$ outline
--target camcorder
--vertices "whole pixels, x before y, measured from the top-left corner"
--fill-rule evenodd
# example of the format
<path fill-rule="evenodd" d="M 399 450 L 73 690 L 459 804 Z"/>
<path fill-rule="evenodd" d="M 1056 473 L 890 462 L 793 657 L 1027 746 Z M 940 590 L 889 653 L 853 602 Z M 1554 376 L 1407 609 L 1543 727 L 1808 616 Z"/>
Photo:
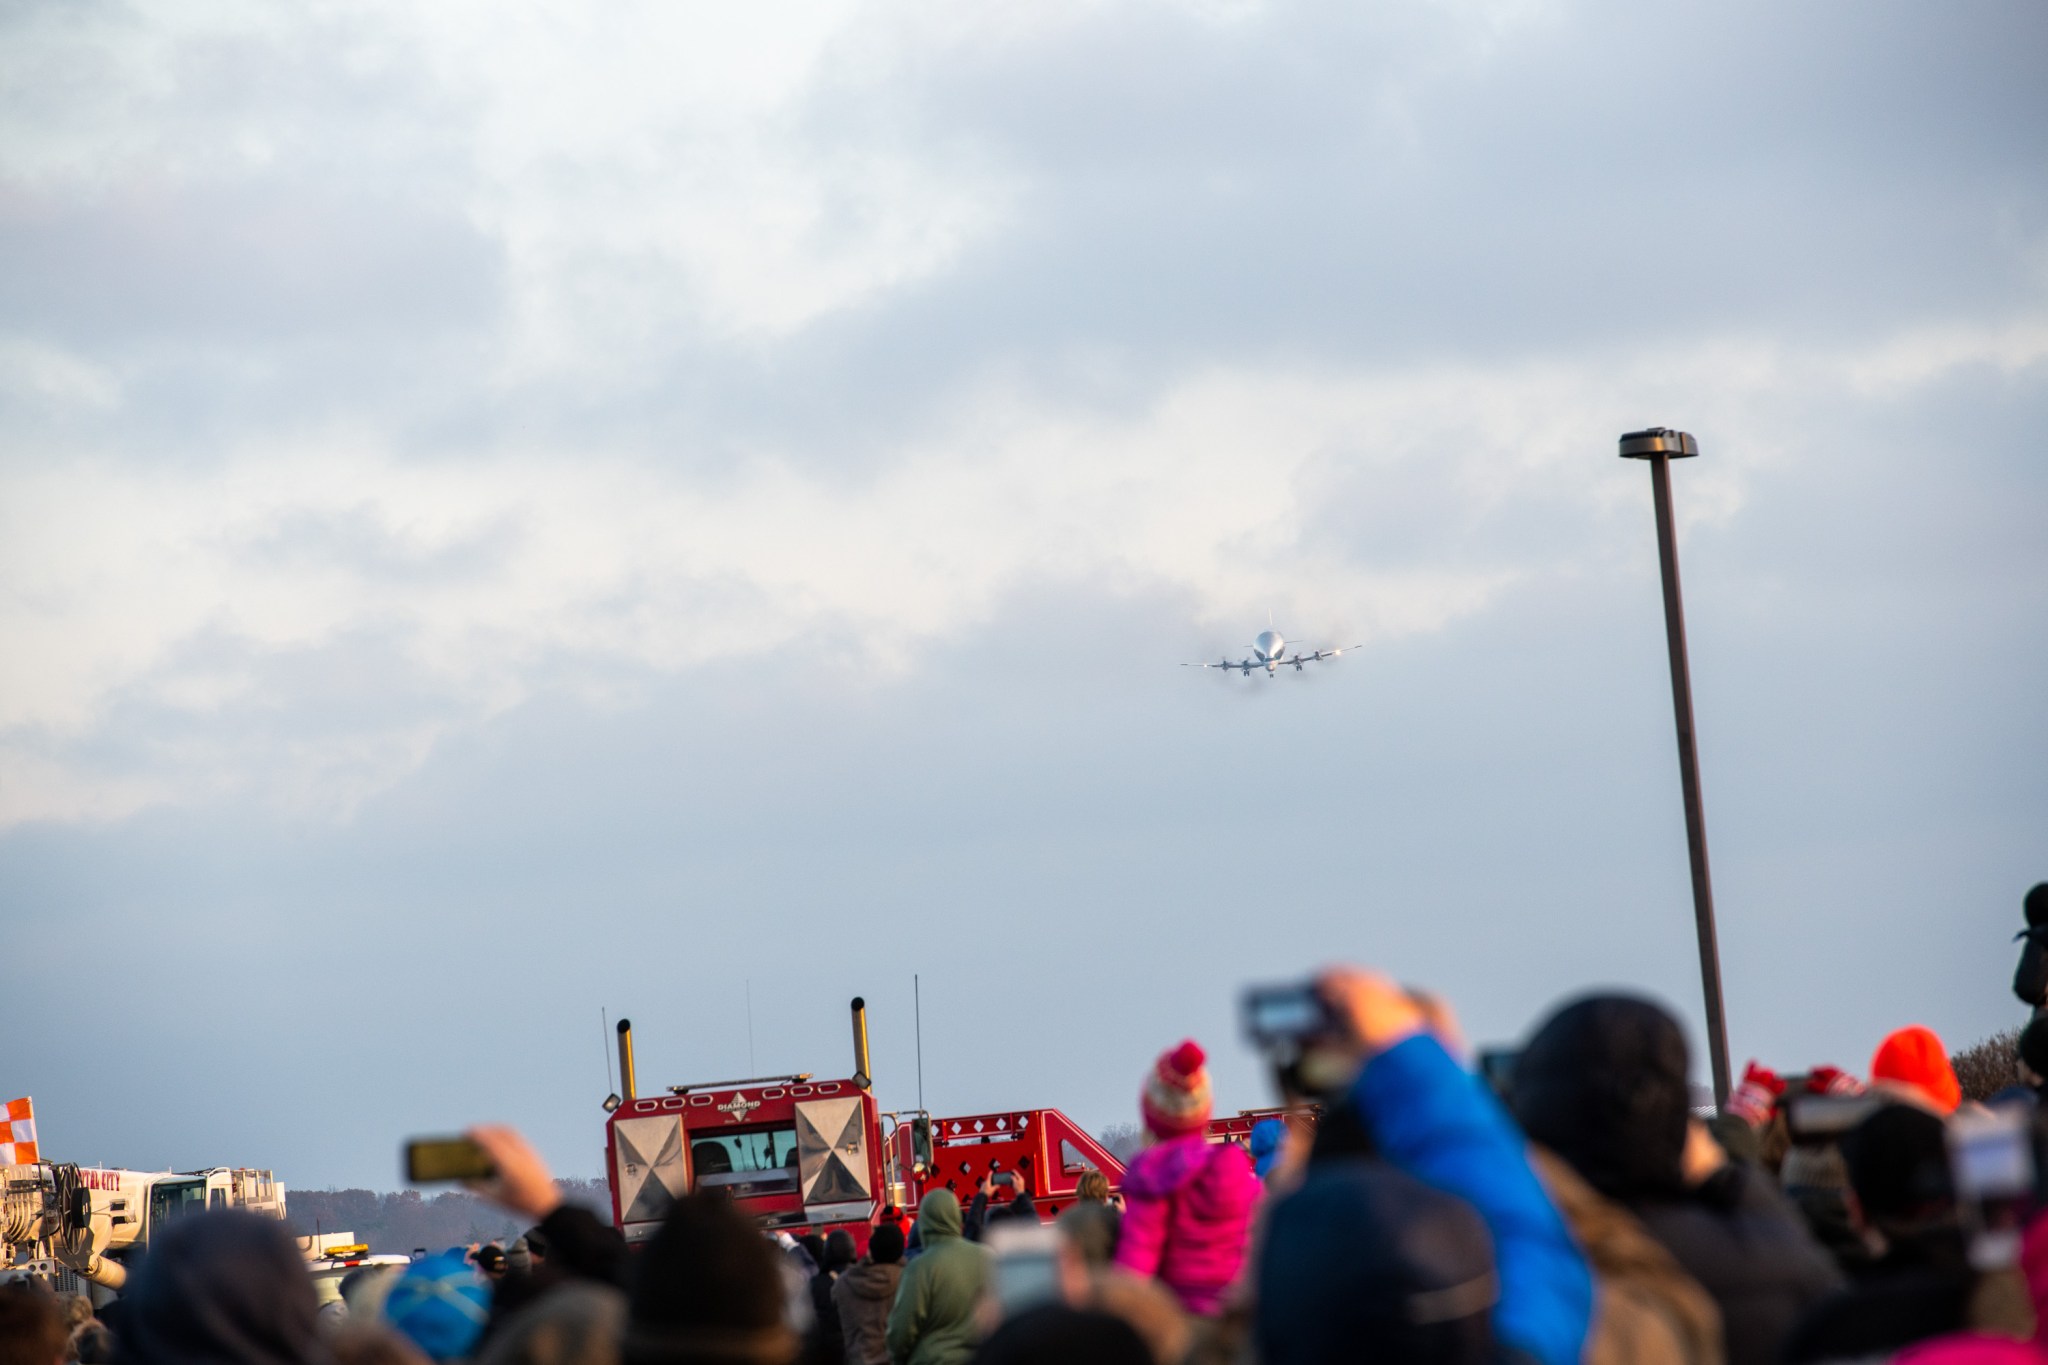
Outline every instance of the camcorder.
<path fill-rule="evenodd" d="M 1322 1100 L 1330 1097 L 1349 1080 L 1352 1062 L 1348 1049 L 1341 1046 L 1345 1030 L 1313 982 L 1253 987 L 1246 989 L 1241 1000 L 1242 1025 L 1247 1039 L 1267 1057 L 1282 1097 L 1298 1100 Z"/>
<path fill-rule="evenodd" d="M 1788 1135 L 1792 1143 L 1801 1146 L 1822 1146 L 1840 1141 L 1843 1136 L 1888 1103 L 1894 1102 L 1881 1094 L 1866 1093 L 1852 1095 L 1792 1094 L 1785 1108 Z"/>

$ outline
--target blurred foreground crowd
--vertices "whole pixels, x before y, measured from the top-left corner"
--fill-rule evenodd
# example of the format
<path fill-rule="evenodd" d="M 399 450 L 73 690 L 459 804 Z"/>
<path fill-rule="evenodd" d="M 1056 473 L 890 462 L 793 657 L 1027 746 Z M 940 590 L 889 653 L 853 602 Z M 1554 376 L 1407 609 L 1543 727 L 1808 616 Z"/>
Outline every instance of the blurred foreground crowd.
<path fill-rule="evenodd" d="M 1966 1101 L 1943 1045 L 1926 1028 L 1904 1027 L 1881 1040 L 1862 1079 L 1826 1065 L 1780 1076 L 1753 1062 L 1721 1111 L 1694 1111 L 1682 1028 L 1656 1003 L 1615 993 L 1571 1000 L 1542 1021 L 1503 1074 L 1475 1075 L 1449 1008 L 1372 972 L 1341 968 L 1316 980 L 1329 1023 L 1322 1062 L 1338 1061 L 1313 1125 L 1262 1124 L 1249 1146 L 1205 1140 L 1212 1106 L 1205 1054 L 1191 1041 L 1163 1053 L 1142 1080 L 1139 1106 L 1148 1138 L 1115 1194 L 1099 1175 L 1048 1225 L 1025 1194 L 1001 1202 L 986 1181 L 965 1209 L 944 1189 L 875 1227 L 864 1250 L 843 1230 L 822 1239 L 767 1234 L 715 1192 L 680 1199 L 653 1239 L 633 1253 L 598 1214 L 565 1201 L 534 1151 L 509 1128 L 473 1130 L 499 1172 L 484 1192 L 534 1226 L 512 1249 L 456 1250 L 354 1274 L 324 1309 L 282 1224 L 229 1210 L 193 1215 L 168 1229 L 104 1315 L 24 1286 L 0 1290 L 0 1365 L 404 1365 L 463 1360 L 495 1365 L 1319 1365 L 1343 1361 L 1699 1364 L 1889 1360 L 1911 1365 L 2048 1364 L 2048 1204 L 2037 1186 L 2048 1017 L 2023 1031 L 2004 1093 Z"/>

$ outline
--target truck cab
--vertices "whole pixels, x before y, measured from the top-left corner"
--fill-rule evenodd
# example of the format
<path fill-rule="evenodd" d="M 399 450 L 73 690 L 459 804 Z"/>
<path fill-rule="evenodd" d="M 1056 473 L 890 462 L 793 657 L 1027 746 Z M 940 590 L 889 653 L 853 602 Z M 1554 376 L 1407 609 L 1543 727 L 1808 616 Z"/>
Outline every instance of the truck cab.
<path fill-rule="evenodd" d="M 698 1086 L 672 1086 L 666 1094 L 622 1100 L 607 1122 L 607 1155 L 615 1223 L 629 1243 L 648 1239 L 677 1200 L 696 1190 L 718 1189 L 769 1229 L 823 1232 L 855 1224 L 858 1244 L 880 1211 L 879 1193 L 885 1190 L 879 1109 L 873 1097 L 856 1079 L 814 1080 L 804 1073 Z"/>

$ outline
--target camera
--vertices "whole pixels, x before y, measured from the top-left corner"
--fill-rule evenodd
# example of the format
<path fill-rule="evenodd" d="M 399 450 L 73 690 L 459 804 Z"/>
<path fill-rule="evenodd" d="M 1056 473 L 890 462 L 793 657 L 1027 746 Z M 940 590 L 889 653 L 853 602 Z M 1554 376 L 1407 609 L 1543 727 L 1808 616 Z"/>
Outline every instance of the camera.
<path fill-rule="evenodd" d="M 1328 1006 L 1312 983 L 1251 987 L 1243 994 L 1242 1011 L 1245 1034 L 1257 1046 L 1267 1051 L 1286 1046 L 1299 1046 L 1336 1032 L 1337 1026 Z"/>
<path fill-rule="evenodd" d="M 1839 1141 L 1842 1137 L 1889 1102 L 1884 1095 L 1866 1093 L 1854 1095 L 1793 1094 L 1785 1108 L 1788 1136 L 1793 1144 L 1803 1146 L 1821 1146 Z"/>
<path fill-rule="evenodd" d="M 1326 1097 L 1342 1087 L 1350 1078 L 1350 1062 L 1338 1045 L 1345 1031 L 1313 982 L 1249 987 L 1241 998 L 1241 1018 L 1246 1037 L 1266 1055 L 1284 1098 L 1315 1099 Z"/>

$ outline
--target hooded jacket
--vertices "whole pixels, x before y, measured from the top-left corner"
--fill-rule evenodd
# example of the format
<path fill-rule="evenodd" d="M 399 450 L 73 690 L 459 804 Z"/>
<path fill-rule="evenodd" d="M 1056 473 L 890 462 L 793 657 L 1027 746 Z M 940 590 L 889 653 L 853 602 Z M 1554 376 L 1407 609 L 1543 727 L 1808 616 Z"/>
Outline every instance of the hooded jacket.
<path fill-rule="evenodd" d="M 962 1217 L 957 1197 L 943 1188 L 923 1196 L 916 1219 L 924 1250 L 906 1268 L 885 1330 L 889 1356 L 896 1365 L 964 1365 L 978 1345 L 977 1306 L 989 1280 L 988 1253 L 984 1248 L 961 1237 Z"/>
<path fill-rule="evenodd" d="M 847 1365 L 887 1365 L 890 1355 L 887 1334 L 888 1321 L 905 1270 L 900 1261 L 880 1264 L 864 1259 L 843 1273 L 832 1286 L 832 1299 L 838 1311 Z"/>
<path fill-rule="evenodd" d="M 1364 1066 L 1350 1093 L 1350 1102 L 1382 1157 L 1422 1182 L 1467 1201 L 1484 1221 L 1493 1240 L 1500 1295 L 1492 1317 L 1495 1339 L 1505 1348 L 1527 1354 L 1545 1365 L 1578 1365 L 1589 1329 L 1593 1296 L 1592 1274 L 1563 1219 L 1531 1168 L 1525 1141 L 1481 1082 L 1458 1066 L 1435 1037 L 1419 1033 L 1378 1054 Z"/>
<path fill-rule="evenodd" d="M 281 1222 L 241 1210 L 219 1210 L 190 1215 L 175 1222 L 157 1239 L 123 1295 L 117 1359 L 127 1365 L 301 1365 L 326 1359 L 317 1335 L 317 1298 L 305 1264 Z"/>
<path fill-rule="evenodd" d="M 1587 997 L 1563 1007 L 1542 1026 L 1516 1061 L 1510 1088 L 1513 1108 L 1531 1139 L 1553 1150 L 1598 1192 L 1628 1209 L 1715 1301 L 1720 1310 L 1727 1357 L 1731 1362 L 1776 1361 L 1799 1316 L 1842 1286 L 1842 1276 L 1796 1214 L 1753 1167 L 1732 1162 L 1695 1187 L 1687 1184 L 1682 1160 L 1689 1126 L 1688 1055 L 1680 1026 L 1660 1007 L 1645 1000 L 1615 995 Z"/>
<path fill-rule="evenodd" d="M 1191 1313 L 1215 1314 L 1225 1290 L 1236 1278 L 1245 1258 L 1251 1215 L 1263 1188 L 1243 1147 L 1233 1143 L 1209 1144 L 1201 1132 L 1164 1140 L 1138 1154 L 1127 1168 L 1121 1187 L 1125 1202 L 1114 1262 L 1135 1273 L 1160 1279 Z"/>

